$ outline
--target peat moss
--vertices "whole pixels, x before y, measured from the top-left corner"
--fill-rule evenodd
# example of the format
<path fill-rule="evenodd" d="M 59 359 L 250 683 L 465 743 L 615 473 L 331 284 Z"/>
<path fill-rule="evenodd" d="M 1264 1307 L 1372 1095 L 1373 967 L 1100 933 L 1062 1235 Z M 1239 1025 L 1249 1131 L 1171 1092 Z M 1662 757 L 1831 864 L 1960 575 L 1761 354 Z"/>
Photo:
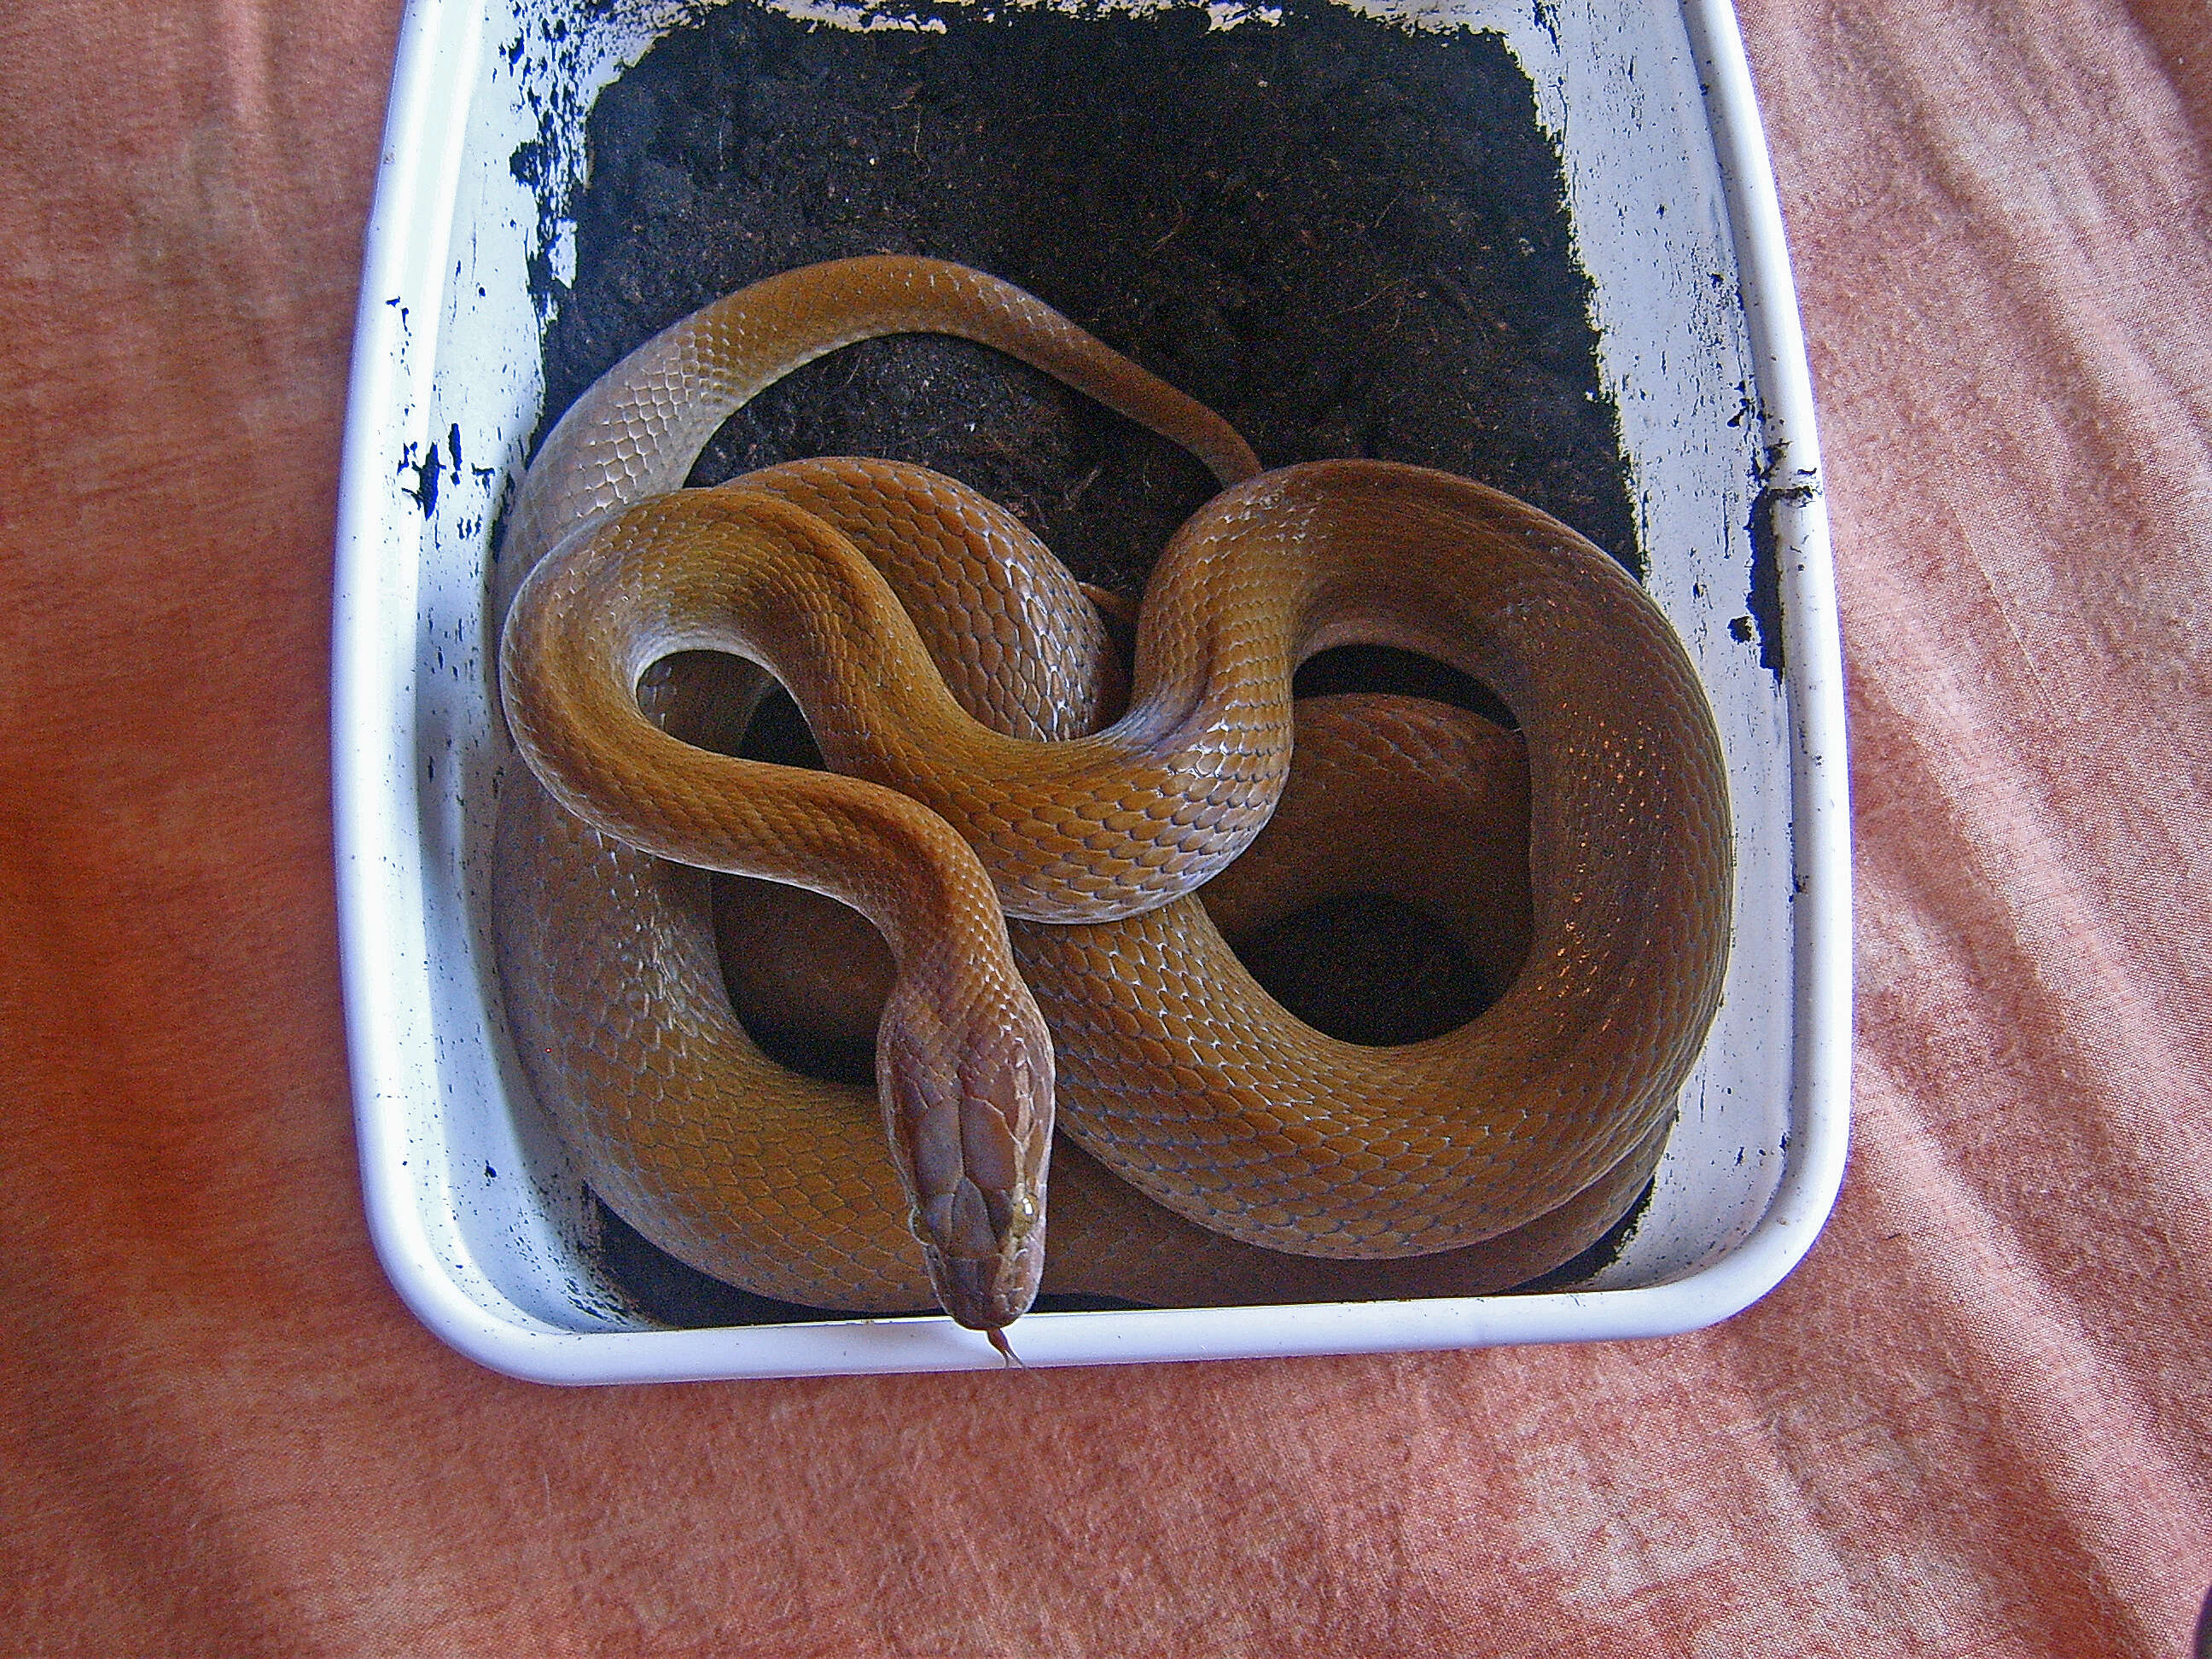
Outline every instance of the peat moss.
<path fill-rule="evenodd" d="M 1110 19 L 1009 11 L 994 23 L 949 10 L 942 34 L 817 27 L 739 3 L 666 37 L 602 95 L 588 125 L 591 179 L 575 200 L 578 280 L 552 295 L 548 409 L 557 410 L 651 331 L 748 281 L 812 261 L 872 252 L 926 253 L 975 265 L 1031 290 L 1237 424 L 1268 465 L 1358 454 L 1433 465 L 1498 485 L 1545 507 L 1632 566 L 1638 562 L 1613 411 L 1597 385 L 1586 279 L 1571 260 L 1558 155 L 1538 126 L 1529 82 L 1495 36 L 1408 32 L 1332 7 L 1290 7 L 1280 23 L 1215 31 L 1196 9 Z M 1210 491 L 1194 462 L 1041 376 L 963 342 L 915 337 L 852 347 L 793 376 L 739 413 L 701 461 L 700 483 L 798 453 L 869 453 L 921 461 L 962 477 L 1019 512 L 1081 575 L 1133 590 L 1168 535 Z"/>

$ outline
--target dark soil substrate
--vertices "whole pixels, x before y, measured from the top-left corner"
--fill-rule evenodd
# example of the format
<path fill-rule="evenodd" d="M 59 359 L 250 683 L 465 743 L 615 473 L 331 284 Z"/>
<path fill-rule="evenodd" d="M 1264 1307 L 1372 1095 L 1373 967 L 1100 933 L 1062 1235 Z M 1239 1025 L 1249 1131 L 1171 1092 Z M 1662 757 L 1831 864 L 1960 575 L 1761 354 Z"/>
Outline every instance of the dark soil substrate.
<path fill-rule="evenodd" d="M 926 253 L 977 266 L 1024 287 L 1234 422 L 1269 465 L 1346 455 L 1417 462 L 1483 480 L 1535 502 L 1638 568 L 1613 410 L 1597 383 L 1586 280 L 1571 259 L 1559 158 L 1538 127 L 1529 82 L 1494 36 L 1409 32 L 1328 6 L 1286 6 L 1281 22 L 1212 30 L 1202 10 L 1097 19 L 1012 10 L 989 22 L 952 9 L 941 32 L 854 31 L 804 24 L 740 2 L 668 36 L 602 95 L 588 126 L 592 178 L 575 199 L 578 280 L 562 289 L 546 277 L 548 410 L 557 412 L 631 347 L 696 307 L 759 277 L 819 259 L 882 252 Z M 1014 510 L 1082 577 L 1133 596 L 1171 532 L 1212 493 L 1209 476 L 1184 454 L 1024 367 L 961 341 L 912 336 L 848 347 L 769 389 L 727 423 L 693 474 L 703 484 L 789 457 L 848 453 L 914 460 L 959 477 Z M 1340 907 L 1244 947 L 1254 970 L 1305 1018 L 1358 1042 L 1406 1042 L 1468 1018 L 1489 1000 L 1456 945 L 1400 908 Z M 805 1316 L 698 1277 L 606 1216 L 606 1261 L 648 1310 L 684 1325 Z M 1301 691 L 1376 685 L 1442 696 L 1498 714 L 1494 698 L 1430 664 L 1364 651 L 1310 664 Z M 798 1061 L 836 1071 L 836 1056 L 797 1054 Z"/>

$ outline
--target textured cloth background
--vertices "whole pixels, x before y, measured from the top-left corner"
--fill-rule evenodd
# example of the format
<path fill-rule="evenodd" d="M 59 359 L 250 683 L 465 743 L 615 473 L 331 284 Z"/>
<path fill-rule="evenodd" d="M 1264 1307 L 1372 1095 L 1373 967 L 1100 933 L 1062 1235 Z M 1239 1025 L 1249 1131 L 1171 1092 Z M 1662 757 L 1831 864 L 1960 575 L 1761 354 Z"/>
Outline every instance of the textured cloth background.
<path fill-rule="evenodd" d="M 399 1307 L 370 1255 L 356 1186 L 336 965 L 326 788 L 330 547 L 349 335 L 398 6 L 265 0 L 48 0 L 0 15 L 0 1261 L 11 1329 L 0 1358 L 0 1649 L 82 1653 L 2179 1656 L 2212 1571 L 2208 1402 L 2212 675 L 2204 625 L 2212 544 L 2212 18 L 2200 0 L 1748 0 L 1744 18 L 1789 216 L 1822 409 L 1852 684 L 1861 981 L 1855 1152 L 1840 1210 L 1804 1267 L 1759 1307 L 1712 1331 L 1669 1342 L 1455 1355 L 562 1393 L 501 1380 L 444 1350 Z"/>

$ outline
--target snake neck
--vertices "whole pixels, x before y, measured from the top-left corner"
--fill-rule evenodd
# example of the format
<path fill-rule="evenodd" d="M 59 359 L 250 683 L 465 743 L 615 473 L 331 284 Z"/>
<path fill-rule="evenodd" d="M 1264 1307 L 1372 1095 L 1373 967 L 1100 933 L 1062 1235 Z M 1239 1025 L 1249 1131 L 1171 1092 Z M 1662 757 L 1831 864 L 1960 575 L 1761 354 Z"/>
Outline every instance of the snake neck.
<path fill-rule="evenodd" d="M 501 662 L 508 722 L 525 758 L 556 799 L 601 831 L 641 850 L 703 867 L 805 885 L 861 911 L 885 938 L 898 967 L 897 989 L 879 1030 L 881 1097 L 914 1218 L 939 1299 L 957 1319 L 986 1328 L 1005 1324 L 1028 1305 L 1042 1271 L 1043 1177 L 1052 1113 L 1052 1042 L 1016 969 L 989 876 L 957 831 L 922 805 L 866 781 L 717 755 L 682 742 L 653 723 L 638 702 L 644 669 L 677 650 L 729 643 L 705 623 L 713 583 L 669 592 L 635 580 L 660 543 L 623 540 L 636 526 L 627 514 L 556 550 L 523 586 L 508 616 Z M 812 520 L 789 506 L 757 498 L 767 522 Z"/>

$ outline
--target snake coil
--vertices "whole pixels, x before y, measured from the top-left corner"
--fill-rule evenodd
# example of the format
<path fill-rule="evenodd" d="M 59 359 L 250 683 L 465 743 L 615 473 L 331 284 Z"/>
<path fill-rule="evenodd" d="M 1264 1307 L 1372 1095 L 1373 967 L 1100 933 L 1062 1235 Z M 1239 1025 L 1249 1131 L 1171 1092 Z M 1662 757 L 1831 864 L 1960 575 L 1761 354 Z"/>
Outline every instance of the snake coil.
<path fill-rule="evenodd" d="M 507 613 L 500 670 L 509 729 L 544 793 L 514 791 L 499 839 L 496 913 L 503 969 L 525 1064 L 601 1195 L 651 1239 L 719 1276 L 819 1306 L 913 1307 L 919 1277 L 961 1322 L 995 1330 L 1025 1310 L 1042 1278 L 1047 1161 L 1054 1121 L 1121 1182 L 1061 1154 L 1051 1261 L 1090 1286 L 1148 1300 L 1389 1292 L 1409 1283 L 1497 1288 L 1572 1255 L 1641 1188 L 1718 1003 L 1729 939 L 1732 873 L 1725 766 L 1699 678 L 1665 617 L 1612 559 L 1536 508 L 1463 478 L 1378 461 L 1319 462 L 1265 473 L 1225 424 L 1016 289 L 940 261 L 885 257 L 803 268 L 744 289 L 665 330 L 600 380 L 555 428 L 526 479 L 507 563 L 528 573 Z M 1528 910 L 1518 971 L 1497 1004 L 1456 1032 L 1380 1050 L 1325 1037 L 1287 1015 L 1244 973 L 1194 893 L 1251 845 L 1282 799 L 1291 757 L 1343 750 L 1343 732 L 1391 718 L 1473 755 L 1468 715 L 1413 714 L 1366 700 L 1303 720 L 1289 690 L 1300 661 L 1340 643 L 1390 644 L 1434 657 L 1494 687 L 1521 723 L 1504 769 L 1525 765 Z M 1146 588 L 1126 708 L 1113 719 L 1111 653 L 1070 579 L 1008 515 L 938 474 L 881 461 L 800 463 L 703 491 L 678 488 L 697 451 L 732 409 L 799 362 L 870 334 L 959 333 L 1038 366 L 1199 454 L 1229 486 L 1176 534 Z M 896 974 L 877 1034 L 881 1116 L 760 1056 L 728 1010 L 701 869 L 790 883 L 859 911 L 888 944 Z M 650 671 L 702 650 L 757 663 L 793 693 L 833 771 L 808 773 L 714 753 L 672 736 L 683 696 Z"/>

